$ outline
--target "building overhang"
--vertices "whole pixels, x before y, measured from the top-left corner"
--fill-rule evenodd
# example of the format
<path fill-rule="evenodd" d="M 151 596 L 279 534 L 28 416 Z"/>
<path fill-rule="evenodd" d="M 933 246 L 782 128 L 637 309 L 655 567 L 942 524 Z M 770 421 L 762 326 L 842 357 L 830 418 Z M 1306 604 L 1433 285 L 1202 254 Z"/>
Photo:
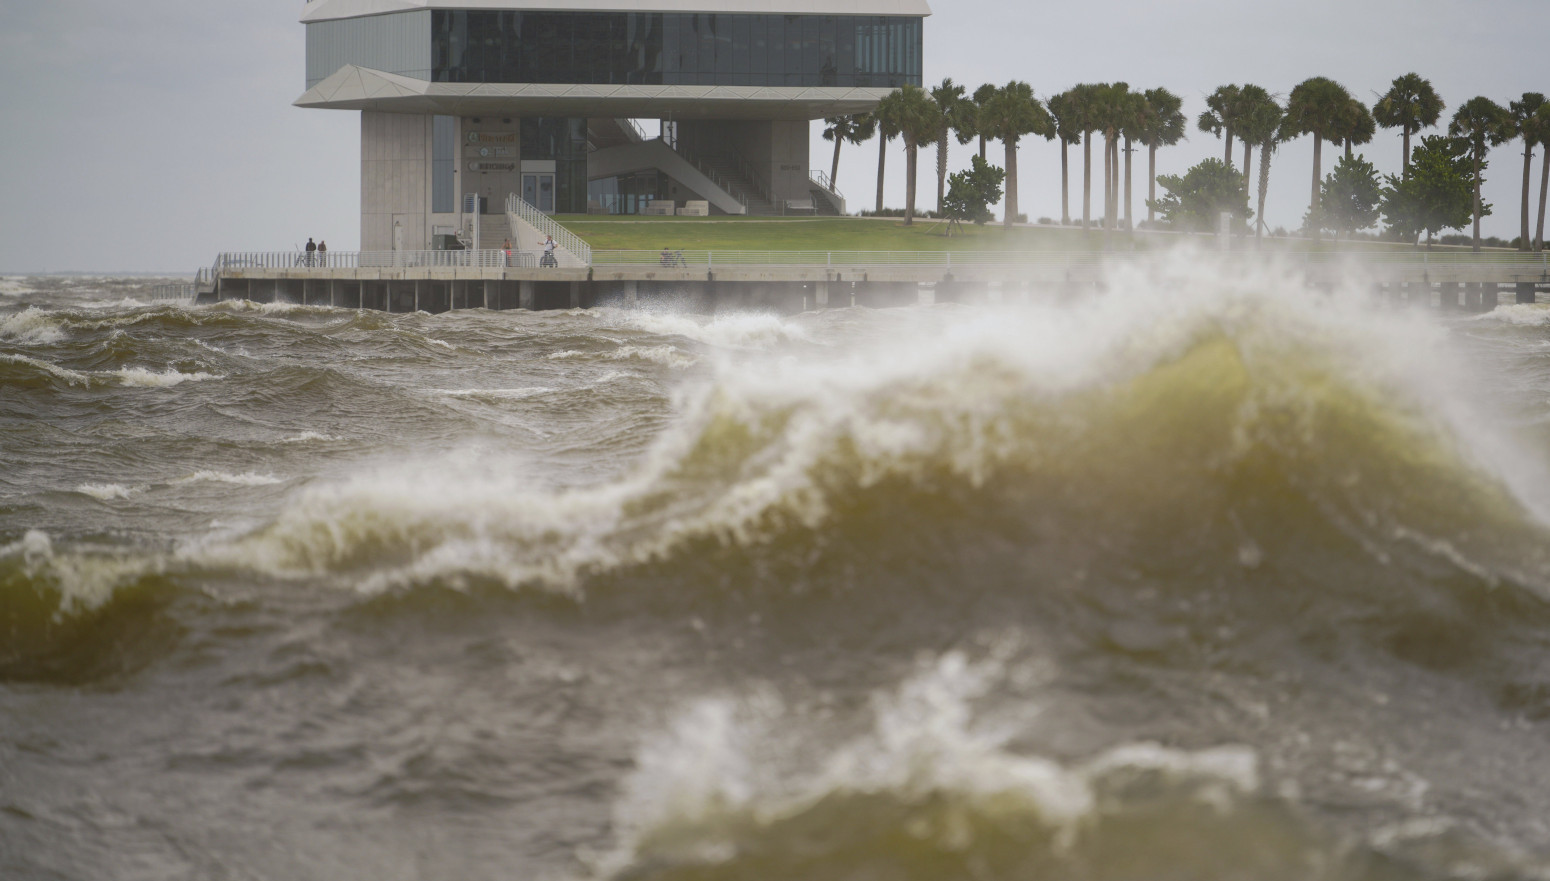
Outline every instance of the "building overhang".
<path fill-rule="evenodd" d="M 730 86 L 437 83 L 347 64 L 294 101 L 298 107 L 464 116 L 487 115 L 631 118 L 644 119 L 813 119 L 869 112 L 893 89 L 883 88 L 763 87 Z"/>
<path fill-rule="evenodd" d="M 930 16 L 931 12 L 926 0 L 649 0 L 645 2 L 626 0 L 309 0 L 300 19 L 303 23 L 425 9 L 591 12 L 680 13 Z"/>

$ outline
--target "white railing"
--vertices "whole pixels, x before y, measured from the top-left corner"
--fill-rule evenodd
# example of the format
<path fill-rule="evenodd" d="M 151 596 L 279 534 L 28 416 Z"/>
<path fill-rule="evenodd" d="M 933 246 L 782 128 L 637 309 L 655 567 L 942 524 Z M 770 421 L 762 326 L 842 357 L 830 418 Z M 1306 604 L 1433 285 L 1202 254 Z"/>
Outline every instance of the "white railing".
<path fill-rule="evenodd" d="M 288 270 L 386 268 L 521 268 L 539 266 L 540 252 L 512 250 L 509 256 L 502 250 L 480 250 L 380 251 L 374 252 L 330 251 L 321 257 L 298 251 L 266 252 L 222 252 L 212 268 L 217 274 L 246 269 L 283 269 Z"/>
<path fill-rule="evenodd" d="M 1157 251 L 1078 252 L 1058 251 L 1015 252 L 994 251 L 870 251 L 760 250 L 597 250 L 592 253 L 593 265 L 708 267 L 723 265 L 761 266 L 862 267 L 915 266 L 951 268 L 955 266 L 1022 266 L 1052 268 L 1132 262 L 1165 253 Z M 1292 266 L 1350 264 L 1354 266 L 1412 267 L 1417 268 L 1475 266 L 1510 267 L 1544 267 L 1550 272 L 1550 252 L 1493 254 L 1462 252 L 1373 251 L 1347 252 L 1249 252 L 1213 254 L 1212 259 L 1223 263 L 1260 264 L 1277 262 Z"/>
<path fill-rule="evenodd" d="M 636 144 L 649 140 L 641 126 L 634 119 L 628 118 L 620 118 L 619 122 L 635 135 Z"/>
<path fill-rule="evenodd" d="M 168 301 L 178 301 L 193 300 L 196 295 L 195 285 L 191 283 L 174 283 L 151 286 L 149 297 L 153 302 Z"/>
<path fill-rule="evenodd" d="M 842 199 L 844 198 L 843 194 L 838 190 L 835 184 L 826 173 L 818 169 L 812 169 L 809 177 L 811 183 L 825 190 Z"/>
<path fill-rule="evenodd" d="M 506 207 L 508 217 L 518 219 L 537 229 L 542 234 L 553 237 L 557 246 L 573 257 L 578 264 L 584 266 L 592 262 L 592 249 L 570 230 L 557 222 L 517 194 L 513 193 L 508 196 Z M 518 224 L 511 222 L 514 232 Z"/>

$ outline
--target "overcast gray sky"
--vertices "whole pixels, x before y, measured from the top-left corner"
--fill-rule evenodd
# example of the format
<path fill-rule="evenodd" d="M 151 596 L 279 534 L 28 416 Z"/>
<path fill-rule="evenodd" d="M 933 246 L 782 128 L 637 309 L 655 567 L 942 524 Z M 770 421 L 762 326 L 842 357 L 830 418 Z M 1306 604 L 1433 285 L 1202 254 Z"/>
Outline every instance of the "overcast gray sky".
<path fill-rule="evenodd" d="M 222 250 L 288 249 L 317 236 L 339 251 L 358 244 L 359 168 L 358 113 L 296 109 L 289 104 L 304 91 L 302 3 L 291 0 L 0 0 L 0 236 L 0 271 L 191 271 Z M 1550 5 L 1541 0 L 1306 0 L 1284 3 L 1199 0 L 1058 3 L 936 0 L 926 28 L 926 84 L 948 77 L 968 86 L 1025 79 L 1042 99 L 1080 82 L 1125 80 L 1134 88 L 1167 87 L 1184 97 L 1192 128 L 1189 142 L 1159 153 L 1159 173 L 1178 173 L 1207 156 L 1221 156 L 1221 141 L 1192 129 L 1205 95 L 1223 83 L 1254 82 L 1283 97 L 1297 82 L 1314 75 L 1332 76 L 1369 104 L 1396 76 L 1413 70 L 1431 79 L 1450 109 L 1481 93 L 1503 104 L 1527 91 L 1550 92 L 1550 60 L 1545 51 Z M 1274 158 L 1267 214 L 1272 226 L 1296 227 L 1306 207 L 1313 147 L 1306 137 L 1283 147 Z M 1059 152 L 1054 145 L 1036 139 L 1020 151 L 1020 207 L 1033 218 L 1059 215 Z M 1497 212 L 1485 221 L 1486 234 L 1516 236 L 1522 147 L 1515 142 L 1494 150 L 1485 193 Z M 854 208 L 872 205 L 875 189 L 877 148 L 868 143 L 843 152 L 838 184 Z M 1400 146 L 1398 134 L 1382 129 L 1363 151 L 1384 173 L 1398 170 Z M 887 203 L 903 206 L 903 150 L 894 146 L 888 161 Z M 827 171 L 831 148 L 813 124 L 812 164 Z M 920 206 L 934 204 L 933 162 L 923 156 Z M 954 147 L 951 167 L 964 167 L 971 149 Z M 1337 151 L 1325 149 L 1326 174 Z"/>

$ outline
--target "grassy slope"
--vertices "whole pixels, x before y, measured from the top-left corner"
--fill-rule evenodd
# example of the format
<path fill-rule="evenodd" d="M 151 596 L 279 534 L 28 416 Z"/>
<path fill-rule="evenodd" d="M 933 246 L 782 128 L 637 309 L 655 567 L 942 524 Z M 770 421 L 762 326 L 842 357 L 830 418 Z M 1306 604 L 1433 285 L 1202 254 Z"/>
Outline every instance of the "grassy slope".
<path fill-rule="evenodd" d="M 945 223 L 919 219 L 909 228 L 897 219 L 724 217 L 687 218 L 563 215 L 555 218 L 596 249 L 660 251 L 664 248 L 690 250 L 963 251 L 968 250 L 1043 251 L 1089 251 L 1106 250 L 1103 232 L 1055 227 L 1026 226 L 1007 229 L 998 225 L 966 226 L 962 235 L 944 236 Z M 1215 239 L 1140 232 L 1134 236 L 1136 249 L 1163 247 L 1191 240 L 1211 248 Z M 1285 250 L 1336 249 L 1327 239 L 1317 245 L 1302 238 L 1266 239 L 1266 247 Z M 1405 245 L 1359 241 L 1339 243 L 1338 250 L 1395 249 Z M 1115 232 L 1110 236 L 1108 248 L 1131 249 L 1130 235 Z"/>

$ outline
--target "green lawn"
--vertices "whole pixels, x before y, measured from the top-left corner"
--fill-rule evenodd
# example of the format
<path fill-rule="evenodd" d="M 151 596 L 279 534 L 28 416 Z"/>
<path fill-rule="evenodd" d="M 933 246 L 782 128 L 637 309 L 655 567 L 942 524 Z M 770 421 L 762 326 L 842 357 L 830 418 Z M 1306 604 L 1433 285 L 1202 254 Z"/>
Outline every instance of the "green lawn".
<path fill-rule="evenodd" d="M 965 226 L 962 234 L 945 237 L 946 223 L 919 219 L 907 228 L 901 220 L 846 217 L 798 218 L 743 217 L 659 217 L 562 215 L 555 218 L 596 249 L 659 251 L 664 249 L 685 250 L 963 251 L 968 250 L 1042 251 L 1090 251 L 1132 248 L 1130 233 L 1110 233 L 1107 247 L 1102 231 L 1045 226 L 1024 226 L 1007 229 L 999 225 Z M 1287 250 L 1355 250 L 1405 248 L 1405 245 L 1365 241 L 1341 242 L 1337 247 L 1327 239 L 1317 244 L 1301 238 L 1266 239 L 1266 247 Z M 1136 232 L 1133 246 L 1142 249 L 1165 247 L 1192 240 L 1210 248 L 1217 244 L 1212 238 L 1161 233 Z"/>

